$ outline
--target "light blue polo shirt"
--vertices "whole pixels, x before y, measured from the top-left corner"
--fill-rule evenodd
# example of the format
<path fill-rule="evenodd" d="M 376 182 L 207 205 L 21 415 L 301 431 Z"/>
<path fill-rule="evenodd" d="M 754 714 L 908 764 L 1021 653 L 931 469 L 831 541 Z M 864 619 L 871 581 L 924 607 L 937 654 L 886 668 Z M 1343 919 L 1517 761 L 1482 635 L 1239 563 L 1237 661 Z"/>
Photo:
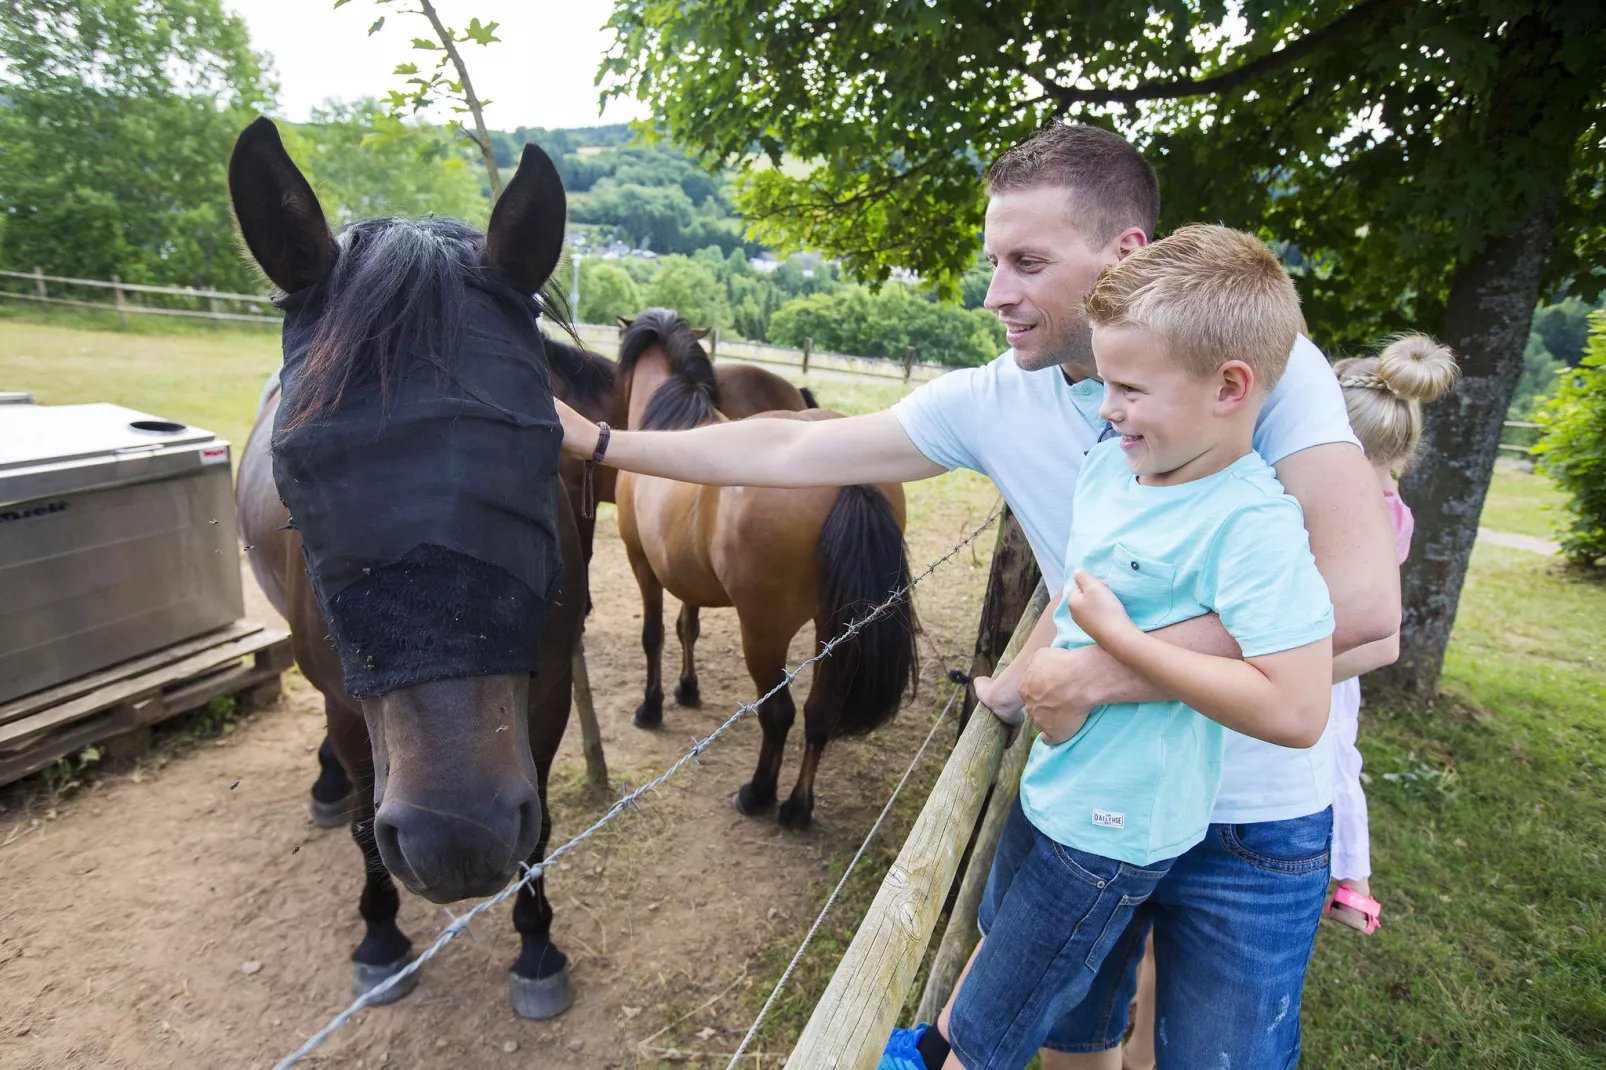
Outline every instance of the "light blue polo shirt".
<path fill-rule="evenodd" d="M 1081 567 L 1110 586 L 1139 628 L 1148 632 L 1214 611 L 1249 659 L 1303 646 L 1333 634 L 1333 614 L 1328 592 L 1311 554 L 1299 504 L 1285 493 L 1272 468 L 1253 450 L 1216 474 L 1175 486 L 1142 486 L 1129 469 L 1117 439 L 1095 445 L 1081 466 L 1066 560 L 1068 572 Z M 1021 802 L 1027 817 L 1049 839 L 1085 851 L 1141 866 L 1179 855 L 1204 838 L 1220 785 L 1226 729 L 1181 703 L 1168 702 L 1098 706 L 1072 738 L 1056 746 L 1037 739 L 1021 782 Z M 1070 649 L 1092 644 L 1061 601 L 1055 611 L 1056 647 Z"/>

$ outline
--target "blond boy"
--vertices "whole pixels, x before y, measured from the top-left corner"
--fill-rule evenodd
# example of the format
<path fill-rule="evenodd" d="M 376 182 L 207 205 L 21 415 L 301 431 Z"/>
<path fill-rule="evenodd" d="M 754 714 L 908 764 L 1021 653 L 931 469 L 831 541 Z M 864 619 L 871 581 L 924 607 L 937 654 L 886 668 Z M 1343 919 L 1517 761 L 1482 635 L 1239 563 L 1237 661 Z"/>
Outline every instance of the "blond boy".
<path fill-rule="evenodd" d="M 1250 445 L 1259 409 L 1284 368 L 1300 322 L 1297 294 L 1275 258 L 1257 238 L 1221 227 L 1191 225 L 1105 269 L 1086 300 L 1098 371 L 1106 389 L 1101 413 L 1119 436 L 1097 444 L 1082 463 L 1066 560 L 1074 571 L 1055 613 L 1046 617 L 1008 673 L 977 683 L 978 694 L 1002 717 L 1018 724 L 1024 712 L 1018 685 L 1033 653 L 1050 645 L 1067 649 L 1096 644 L 1175 700 L 1098 707 L 1066 738 L 1040 738 L 1033 748 L 982 910 L 985 935 L 942 1030 L 962 1066 L 1018 1069 L 1029 1061 L 1060 1017 L 1080 1002 L 1102 961 L 1173 860 L 1204 837 L 1219 786 L 1224 726 L 1262 738 L 1315 722 L 1328 704 L 1333 618 L 1328 593 L 1311 556 L 1300 507 Z M 1145 633 L 1214 612 L 1243 651 L 1243 661 L 1190 652 Z"/>

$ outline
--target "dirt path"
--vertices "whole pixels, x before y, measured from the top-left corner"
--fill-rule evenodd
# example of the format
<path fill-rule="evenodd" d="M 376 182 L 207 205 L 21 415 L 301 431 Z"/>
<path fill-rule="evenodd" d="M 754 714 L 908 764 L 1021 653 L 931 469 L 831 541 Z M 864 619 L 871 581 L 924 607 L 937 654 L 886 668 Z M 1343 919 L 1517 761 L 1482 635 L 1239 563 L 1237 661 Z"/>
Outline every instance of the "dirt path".
<path fill-rule="evenodd" d="M 0 814 L 0 1067 L 269 1067 L 348 1002 L 348 954 L 360 936 L 358 855 L 347 833 L 316 830 L 304 812 L 323 720 L 316 694 L 293 673 L 284 699 L 222 738 L 193 746 L 164 766 L 112 774 L 63 802 L 35 795 Z M 771 982 L 748 971 L 754 956 L 770 945 L 790 941 L 824 896 L 828 862 L 851 854 L 924 733 L 943 669 L 968 653 L 992 540 L 990 532 L 920 589 L 924 664 L 921 695 L 889 728 L 828 752 L 819 778 L 816 826 L 802 835 L 736 815 L 727 801 L 757 759 L 758 726 L 744 722 L 643 809 L 557 867 L 549 886 L 558 913 L 553 936 L 572 958 L 577 1004 L 548 1024 L 517 1020 L 507 1006 L 507 972 L 518 948 L 509 918 L 498 910 L 426 966 L 418 991 L 397 1005 L 365 1011 L 304 1065 L 428 1068 L 652 1066 L 658 1059 L 637 1049 L 689 1038 L 706 1051 L 731 1051 L 748 1022 L 737 1002 L 746 986 Z M 629 725 L 640 687 L 639 603 L 608 514 L 599 530 L 594 613 L 586 641 L 611 775 L 637 785 L 665 767 L 753 692 L 741 664 L 733 611 L 706 611 L 699 651 L 704 709 L 668 709 L 663 732 L 647 734 Z M 979 482 L 959 475 L 923 485 L 911 501 L 911 559 L 919 568 L 981 519 L 993 497 Z M 577 732 L 571 726 L 553 788 L 558 839 L 582 829 L 603 804 L 585 798 Z M 418 948 L 431 941 L 446 920 L 440 908 L 403 893 L 401 924 Z M 806 633 L 792 647 L 794 664 L 812 649 Z M 795 744 L 781 786 L 795 773 Z"/>

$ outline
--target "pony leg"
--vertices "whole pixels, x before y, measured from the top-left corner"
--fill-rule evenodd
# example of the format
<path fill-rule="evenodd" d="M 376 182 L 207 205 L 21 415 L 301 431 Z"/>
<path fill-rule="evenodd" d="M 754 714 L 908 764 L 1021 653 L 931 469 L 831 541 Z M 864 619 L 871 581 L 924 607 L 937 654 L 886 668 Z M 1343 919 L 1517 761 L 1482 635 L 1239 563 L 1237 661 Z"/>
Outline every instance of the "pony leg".
<path fill-rule="evenodd" d="M 334 752 L 333 746 L 327 734 L 317 753 L 321 771 L 311 790 L 310 812 L 317 827 L 327 829 L 341 828 L 349 823 L 352 807 L 352 785 Z"/>
<path fill-rule="evenodd" d="M 517 892 L 513 909 L 513 923 L 521 938 L 521 951 L 511 969 L 510 998 L 515 1014 L 528 1019 L 547 1019 L 559 1015 L 572 1004 L 574 998 L 567 958 L 551 939 L 550 933 L 554 912 L 545 892 L 544 874 Z M 552 827 L 547 795 L 550 761 L 537 764 L 538 788 L 542 817 L 542 828 L 535 850 L 527 861 L 532 866 L 544 859 Z"/>
<path fill-rule="evenodd" d="M 694 662 L 694 647 L 700 635 L 699 607 L 683 603 L 676 625 L 676 632 L 682 648 L 682 665 L 680 681 L 675 691 L 675 699 L 678 705 L 689 708 L 700 708 L 700 691 Z"/>
<path fill-rule="evenodd" d="M 778 808 L 777 821 L 783 827 L 794 830 L 803 830 L 811 825 L 814 806 L 814 782 L 823 752 L 831 736 L 825 722 L 827 718 L 821 689 L 814 687 L 805 703 L 804 716 L 805 751 L 800 766 L 798 778 L 789 799 Z"/>
<path fill-rule="evenodd" d="M 758 762 L 753 778 L 739 789 L 734 800 L 735 809 L 748 816 L 754 816 L 768 809 L 776 802 L 778 779 L 788 734 L 795 719 L 795 706 L 788 687 L 784 688 L 759 705 L 758 712 L 763 735 Z M 749 672 L 760 694 L 767 692 L 785 679 L 785 658 L 790 635 L 756 634 L 744 619 L 742 633 L 744 654 Z"/>
<path fill-rule="evenodd" d="M 661 682 L 661 668 L 664 633 L 662 618 L 663 606 L 663 589 L 644 554 L 627 544 L 628 557 L 642 595 L 643 611 L 642 643 L 647 661 L 647 677 L 643 701 L 634 714 L 634 724 L 641 728 L 656 728 L 662 725 L 663 692 Z"/>
<path fill-rule="evenodd" d="M 326 697 L 330 739 L 335 752 L 353 779 L 352 835 L 362 853 L 365 867 L 365 880 L 358 907 L 366 926 L 365 936 L 352 953 L 353 972 L 351 988 L 354 998 L 373 989 L 404 967 L 411 958 L 412 944 L 395 923 L 399 908 L 399 893 L 379 854 L 374 827 L 374 778 L 371 747 L 362 713 L 344 697 L 339 700 Z M 374 1001 L 382 1004 L 397 1001 L 412 991 L 417 979 L 417 973 Z"/>

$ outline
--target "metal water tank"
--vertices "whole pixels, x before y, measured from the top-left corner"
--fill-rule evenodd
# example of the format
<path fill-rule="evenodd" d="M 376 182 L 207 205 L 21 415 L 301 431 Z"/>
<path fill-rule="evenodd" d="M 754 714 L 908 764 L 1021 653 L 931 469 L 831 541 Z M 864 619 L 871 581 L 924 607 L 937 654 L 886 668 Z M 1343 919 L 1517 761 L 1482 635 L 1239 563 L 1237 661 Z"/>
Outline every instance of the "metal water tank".
<path fill-rule="evenodd" d="M 0 401 L 0 703 L 52 686 L 227 625 L 244 615 L 228 444 L 207 431 L 111 404 L 36 405 L 24 396 Z"/>

